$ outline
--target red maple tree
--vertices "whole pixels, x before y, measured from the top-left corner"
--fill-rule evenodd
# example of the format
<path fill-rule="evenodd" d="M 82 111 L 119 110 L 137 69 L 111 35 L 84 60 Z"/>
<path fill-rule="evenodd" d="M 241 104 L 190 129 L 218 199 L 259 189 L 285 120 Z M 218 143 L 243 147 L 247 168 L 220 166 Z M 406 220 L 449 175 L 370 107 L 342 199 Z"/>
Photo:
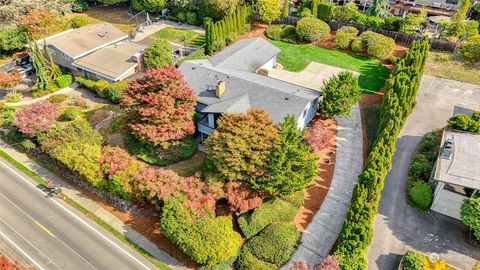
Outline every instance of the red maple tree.
<path fill-rule="evenodd" d="M 172 65 L 168 65 L 163 68 L 158 68 L 148 69 L 144 77 L 130 83 L 129 87 L 125 92 L 122 104 L 128 114 L 130 121 L 129 127 L 132 133 L 140 139 L 158 145 L 163 142 L 183 139 L 186 135 L 193 134 L 195 130 L 193 119 L 194 107 L 196 103 L 196 98 L 191 88 L 189 88 L 182 74 Z"/>
<path fill-rule="evenodd" d="M 27 135 L 32 138 L 36 136 L 38 132 L 45 132 L 55 127 L 57 118 L 59 117 L 59 109 L 58 105 L 54 104 L 47 100 L 43 100 L 36 103 L 30 106 L 17 111 L 14 118 L 13 125 L 19 129 L 19 131 Z"/>
<path fill-rule="evenodd" d="M 225 194 L 227 198 L 229 204 L 232 211 L 235 211 L 241 214 L 258 207 L 262 204 L 262 198 L 258 192 L 251 189 L 247 183 L 243 182 L 228 182 L 225 186 Z"/>

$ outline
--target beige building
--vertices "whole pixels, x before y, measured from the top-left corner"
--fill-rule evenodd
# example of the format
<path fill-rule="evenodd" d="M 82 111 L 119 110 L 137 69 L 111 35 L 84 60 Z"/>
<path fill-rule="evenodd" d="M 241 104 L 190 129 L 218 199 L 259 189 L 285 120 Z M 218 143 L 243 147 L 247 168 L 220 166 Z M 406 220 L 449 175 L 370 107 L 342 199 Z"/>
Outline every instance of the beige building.
<path fill-rule="evenodd" d="M 79 75 L 96 79 L 103 79 L 111 82 L 122 80 L 132 75 L 140 68 L 142 56 L 145 47 L 141 45 L 128 40 L 128 35 L 110 24 L 106 23 L 99 23 L 85 26 L 77 29 L 71 29 L 49 37 L 38 42 L 42 47 L 45 41 L 48 46 L 55 63 L 67 69 L 75 75 Z"/>
<path fill-rule="evenodd" d="M 462 0 L 390 0 L 391 5 L 393 14 L 399 16 L 404 16 L 410 12 L 419 13 L 423 10 L 425 10 L 429 16 L 437 16 L 441 15 L 444 16 L 451 17 L 454 13 L 459 7 Z"/>
<path fill-rule="evenodd" d="M 432 203 L 431 210 L 435 211 L 460 220 L 460 208 L 464 200 L 471 197 L 479 195 L 480 185 L 480 168 L 479 164 L 480 150 L 480 135 L 460 131 L 444 129 L 440 151 L 436 164 L 432 181 L 435 187 L 434 198 Z"/>

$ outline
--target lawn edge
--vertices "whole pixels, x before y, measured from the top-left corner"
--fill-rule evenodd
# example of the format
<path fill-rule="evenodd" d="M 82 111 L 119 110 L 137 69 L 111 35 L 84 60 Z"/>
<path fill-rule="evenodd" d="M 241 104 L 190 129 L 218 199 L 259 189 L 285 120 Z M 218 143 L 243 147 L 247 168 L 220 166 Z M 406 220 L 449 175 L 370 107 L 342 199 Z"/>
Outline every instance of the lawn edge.
<path fill-rule="evenodd" d="M 65 196 L 64 201 L 74 208 L 78 210 L 85 216 L 96 223 L 103 228 L 113 235 L 118 239 L 133 249 L 153 264 L 163 270 L 172 270 L 165 263 L 159 260 L 152 255 L 147 251 L 139 246 L 122 233 L 118 231 L 111 226 L 106 222 L 97 216 L 92 212 L 88 210 L 78 203 L 69 197 Z M 47 182 L 42 177 L 28 168 L 0 149 L 0 156 L 6 160 L 12 165 L 16 168 L 39 184 L 45 186 Z"/>

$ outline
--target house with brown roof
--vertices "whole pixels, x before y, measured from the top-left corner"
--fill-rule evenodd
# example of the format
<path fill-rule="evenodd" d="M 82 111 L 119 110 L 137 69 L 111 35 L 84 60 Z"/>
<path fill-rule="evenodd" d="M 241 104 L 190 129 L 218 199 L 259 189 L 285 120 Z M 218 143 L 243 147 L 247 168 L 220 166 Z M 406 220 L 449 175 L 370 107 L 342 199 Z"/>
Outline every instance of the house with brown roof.
<path fill-rule="evenodd" d="M 75 29 L 71 29 L 46 38 L 38 42 L 42 47 L 46 42 L 52 56 L 53 61 L 75 75 L 79 75 L 96 79 L 103 79 L 112 82 L 122 80 L 134 74 L 140 67 L 141 63 L 141 59 L 145 46 L 133 42 L 128 40 L 129 36 L 109 23 L 98 23 Z"/>

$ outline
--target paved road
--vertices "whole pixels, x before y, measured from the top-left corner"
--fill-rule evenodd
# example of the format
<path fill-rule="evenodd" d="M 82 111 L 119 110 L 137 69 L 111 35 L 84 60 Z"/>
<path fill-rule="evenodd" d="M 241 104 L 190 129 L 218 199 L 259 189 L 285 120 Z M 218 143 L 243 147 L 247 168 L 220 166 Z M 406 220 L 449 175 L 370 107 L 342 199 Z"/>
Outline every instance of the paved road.
<path fill-rule="evenodd" d="M 55 269 L 68 270 L 113 269 L 117 270 L 124 269 L 158 269 L 144 258 L 118 240 L 92 221 L 87 219 L 79 212 L 61 201 L 50 198 L 35 185 L 33 181 L 28 180 L 4 161 L 0 159 L 0 239 L 14 248 L 33 264 L 39 270 Z"/>
<path fill-rule="evenodd" d="M 413 248 L 429 253 L 437 253 L 443 259 L 465 270 L 470 270 L 476 260 L 480 255 L 480 250 L 466 243 L 464 235 L 465 227 L 458 221 L 434 212 L 422 214 L 409 207 L 405 200 L 404 190 L 410 161 L 414 151 L 422 136 L 433 129 L 444 127 L 447 121 L 453 114 L 467 112 L 471 110 L 480 110 L 480 86 L 424 75 L 417 98 L 417 105 L 408 120 L 400 135 L 396 145 L 396 150 L 393 160 L 393 167 L 387 177 L 379 208 L 379 213 L 375 221 L 375 228 L 373 240 L 368 254 L 369 270 L 377 269 L 390 270 L 397 269 L 400 258 L 408 249 Z"/>

